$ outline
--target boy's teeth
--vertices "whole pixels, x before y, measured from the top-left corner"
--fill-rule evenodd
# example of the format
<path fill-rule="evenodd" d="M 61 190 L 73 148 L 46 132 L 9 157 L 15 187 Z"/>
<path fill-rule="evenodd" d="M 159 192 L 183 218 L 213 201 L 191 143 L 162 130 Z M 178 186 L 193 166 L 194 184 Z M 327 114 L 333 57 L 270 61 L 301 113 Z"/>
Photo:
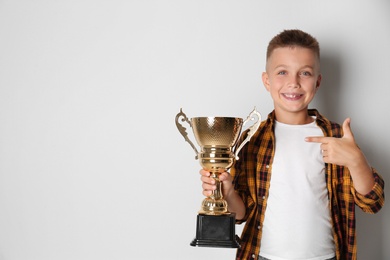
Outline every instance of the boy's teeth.
<path fill-rule="evenodd" d="M 294 98 L 298 96 L 299 95 L 291 94 L 285 94 L 286 96 L 290 98 Z"/>

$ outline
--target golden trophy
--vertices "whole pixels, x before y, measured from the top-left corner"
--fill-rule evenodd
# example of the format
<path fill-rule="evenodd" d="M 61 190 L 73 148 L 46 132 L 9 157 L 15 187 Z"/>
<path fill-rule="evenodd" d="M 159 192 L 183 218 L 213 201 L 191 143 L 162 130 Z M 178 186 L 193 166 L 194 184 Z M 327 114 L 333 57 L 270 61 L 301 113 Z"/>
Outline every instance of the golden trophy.
<path fill-rule="evenodd" d="M 255 108 L 246 119 L 230 117 L 196 117 L 189 120 L 182 110 L 176 116 L 175 122 L 179 131 L 196 153 L 195 159 L 198 159 L 201 166 L 210 172 L 212 177 L 215 181 L 217 187 L 212 194 L 203 200 L 197 219 L 197 227 L 196 238 L 191 242 L 191 246 L 217 247 L 222 247 L 235 248 L 239 247 L 239 243 L 235 234 L 235 213 L 229 212 L 227 202 L 223 199 L 222 190 L 222 182 L 219 181 L 219 175 L 230 168 L 238 158 L 238 153 L 251 138 L 260 126 L 261 120 L 261 115 Z M 200 153 L 189 138 L 185 128 L 179 121 L 187 123 L 192 129 L 196 140 L 201 149 Z M 245 139 L 236 147 L 237 142 L 244 126 L 250 121 L 254 121 L 252 125 L 248 128 Z"/>

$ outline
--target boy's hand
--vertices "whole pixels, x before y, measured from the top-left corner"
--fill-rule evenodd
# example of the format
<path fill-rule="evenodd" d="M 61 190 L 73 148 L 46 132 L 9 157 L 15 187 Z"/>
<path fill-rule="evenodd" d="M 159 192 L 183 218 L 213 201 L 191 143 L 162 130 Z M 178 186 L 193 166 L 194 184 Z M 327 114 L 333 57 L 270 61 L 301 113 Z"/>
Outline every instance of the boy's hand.
<path fill-rule="evenodd" d="M 216 188 L 215 181 L 212 177 L 210 177 L 211 173 L 203 169 L 201 170 L 200 170 L 202 185 L 203 190 L 203 194 L 204 196 L 208 196 L 212 195 L 212 190 L 213 192 Z M 222 192 L 225 197 L 233 188 L 232 182 L 232 178 L 230 174 L 226 172 L 224 172 L 219 175 L 219 180 L 223 183 L 222 186 Z"/>
<path fill-rule="evenodd" d="M 347 118 L 342 125 L 344 134 L 342 138 L 324 137 L 308 137 L 304 140 L 311 142 L 321 143 L 321 147 L 323 156 L 324 163 L 330 163 L 348 167 L 352 178 L 355 189 L 361 194 L 366 194 L 370 192 L 375 183 L 370 167 L 364 155 L 357 145 L 350 127 L 350 118 Z"/>
<path fill-rule="evenodd" d="M 348 167 L 353 167 L 360 163 L 365 161 L 364 155 L 358 147 L 355 141 L 354 136 L 350 127 L 350 118 L 347 118 L 344 122 L 342 126 L 344 134 L 342 138 L 326 137 L 308 137 L 304 140 L 308 142 L 321 143 L 321 148 L 323 159 L 325 163 L 330 163 Z"/>

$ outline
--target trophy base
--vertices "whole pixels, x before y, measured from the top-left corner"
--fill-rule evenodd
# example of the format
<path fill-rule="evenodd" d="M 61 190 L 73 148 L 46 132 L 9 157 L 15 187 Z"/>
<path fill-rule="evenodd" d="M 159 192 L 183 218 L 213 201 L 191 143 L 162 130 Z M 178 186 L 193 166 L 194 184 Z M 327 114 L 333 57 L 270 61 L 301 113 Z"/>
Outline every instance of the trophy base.
<path fill-rule="evenodd" d="M 197 217 L 197 226 L 196 237 L 190 244 L 191 246 L 206 247 L 231 248 L 239 248 L 238 236 L 235 235 L 235 213 L 231 213 L 227 215 L 203 215 L 199 214 Z"/>

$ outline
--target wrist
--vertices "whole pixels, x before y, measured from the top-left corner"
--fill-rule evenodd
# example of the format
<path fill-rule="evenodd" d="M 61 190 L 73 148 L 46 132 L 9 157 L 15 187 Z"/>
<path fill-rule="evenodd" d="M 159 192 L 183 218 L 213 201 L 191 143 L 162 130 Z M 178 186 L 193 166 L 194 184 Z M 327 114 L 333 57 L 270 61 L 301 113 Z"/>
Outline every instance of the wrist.
<path fill-rule="evenodd" d="M 361 152 L 352 160 L 351 161 L 349 165 L 347 165 L 347 166 L 350 171 L 367 171 L 367 170 L 371 171 L 371 168 L 363 153 Z"/>
<path fill-rule="evenodd" d="M 233 193 L 234 193 L 234 189 L 232 187 L 230 188 L 226 190 L 225 189 L 224 196 L 227 201 L 228 200 L 231 198 Z"/>

